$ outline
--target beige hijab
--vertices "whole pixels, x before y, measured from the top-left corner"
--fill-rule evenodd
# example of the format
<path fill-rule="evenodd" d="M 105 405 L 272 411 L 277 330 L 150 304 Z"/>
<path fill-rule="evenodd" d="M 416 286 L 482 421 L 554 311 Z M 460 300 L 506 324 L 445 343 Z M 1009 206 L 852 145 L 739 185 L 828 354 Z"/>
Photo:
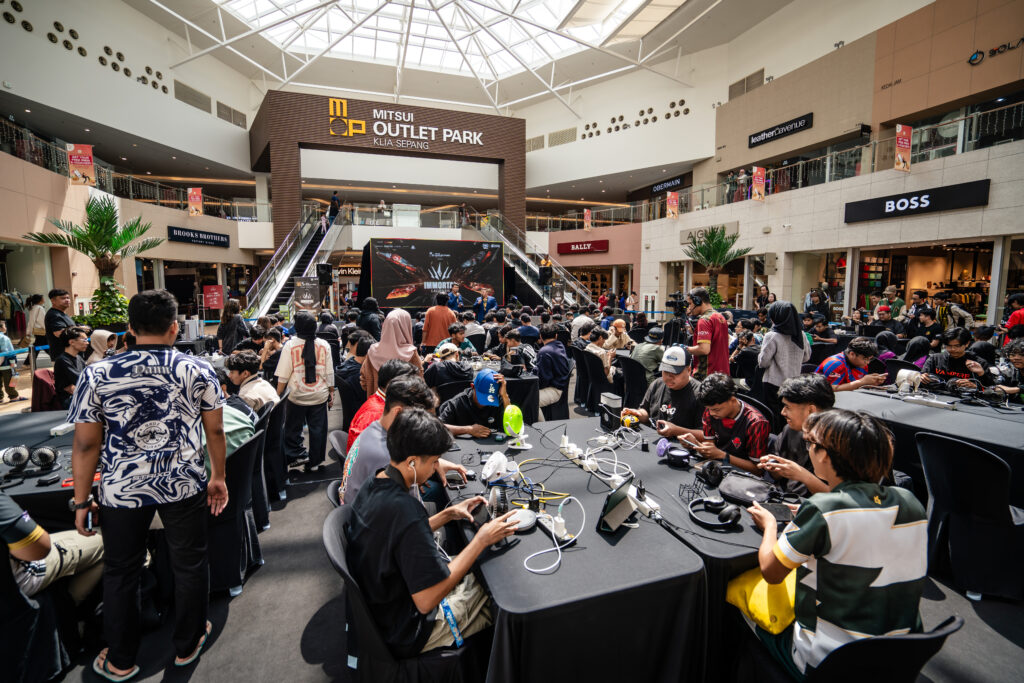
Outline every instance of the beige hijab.
<path fill-rule="evenodd" d="M 397 308 L 391 311 L 384 320 L 381 333 L 381 340 L 370 347 L 367 357 L 373 368 L 378 369 L 388 360 L 397 359 L 408 361 L 416 354 L 416 348 L 413 343 L 411 315 L 403 309 Z"/>
<path fill-rule="evenodd" d="M 90 337 L 90 341 L 91 351 L 86 363 L 88 365 L 105 358 L 108 350 L 109 339 L 116 334 L 113 332 L 101 329 L 93 331 Z"/>

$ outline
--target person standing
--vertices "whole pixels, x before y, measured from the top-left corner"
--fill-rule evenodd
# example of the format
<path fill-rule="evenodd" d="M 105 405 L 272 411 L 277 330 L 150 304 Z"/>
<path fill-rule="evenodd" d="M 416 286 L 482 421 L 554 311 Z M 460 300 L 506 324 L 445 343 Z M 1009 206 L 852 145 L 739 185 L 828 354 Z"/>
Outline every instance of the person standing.
<path fill-rule="evenodd" d="M 93 661 L 93 670 L 109 680 L 125 680 L 136 675 L 140 628 L 139 589 L 149 527 L 155 513 L 159 512 L 165 531 L 175 583 L 175 623 L 173 637 L 177 666 L 185 666 L 197 659 L 213 627 L 207 619 L 209 586 L 207 543 L 208 513 L 219 515 L 228 503 L 225 469 L 226 442 L 222 422 L 223 397 L 214 371 L 207 363 L 172 349 L 179 330 L 176 299 L 166 290 L 147 290 L 133 296 L 128 305 L 129 329 L 138 342 L 131 350 L 86 368 L 76 388 L 67 419 L 76 424 L 71 457 L 75 493 L 70 503 L 79 535 L 93 536 L 86 515 L 102 515 L 104 563 L 104 632 L 108 645 Z M 201 433 L 205 433 L 212 471 L 207 479 Z M 100 477 L 97 501 L 90 495 L 98 465 Z"/>
<path fill-rule="evenodd" d="M 240 313 L 240 302 L 236 299 L 228 299 L 225 303 L 222 311 L 220 324 L 217 329 L 217 337 L 218 347 L 222 355 L 229 355 L 242 340 L 250 336 L 249 329 Z"/>
<path fill-rule="evenodd" d="M 316 337 L 317 321 L 309 312 L 298 312 L 295 318 L 296 338 L 290 340 L 284 345 L 276 371 L 278 395 L 283 395 L 286 388 L 290 388 L 285 421 L 284 447 L 286 457 L 291 463 L 309 459 L 304 468 L 306 472 L 314 472 L 320 469 L 326 454 L 327 432 L 327 410 L 333 406 L 334 388 L 334 374 L 330 345 L 324 340 Z M 302 433 L 304 424 L 309 430 L 309 448 L 307 454 L 303 454 Z"/>
<path fill-rule="evenodd" d="M 31 344 L 30 355 L 26 354 L 24 366 L 29 368 L 32 360 L 37 358 L 40 346 L 42 346 L 46 337 L 45 316 L 45 310 L 42 305 L 43 298 L 41 294 L 32 294 L 26 302 L 27 310 L 27 321 L 26 325 L 27 335 Z"/>
<path fill-rule="evenodd" d="M 334 191 L 331 198 L 329 208 L 329 220 L 330 224 L 333 224 L 341 208 L 341 203 L 337 191 Z"/>
<path fill-rule="evenodd" d="M 449 326 L 457 321 L 456 315 L 448 305 L 448 295 L 439 292 L 435 297 L 435 305 L 427 310 L 423 327 L 422 345 L 432 350 L 447 336 Z"/>
<path fill-rule="evenodd" d="M 464 301 L 462 296 L 460 293 L 460 288 L 458 284 L 453 284 L 449 293 L 447 304 L 450 309 L 457 312 L 461 311 L 464 305 Z"/>
<path fill-rule="evenodd" d="M 28 400 L 24 397 L 20 397 L 13 381 L 17 371 L 17 360 L 15 356 L 6 354 L 13 354 L 14 348 L 7 334 L 6 320 L 0 319 L 0 383 L 2 383 L 2 391 L 0 391 L 0 403 L 3 399 L 4 391 L 11 402 Z"/>
<path fill-rule="evenodd" d="M 764 336 L 758 358 L 758 366 L 765 369 L 762 381 L 763 395 L 768 406 L 776 416 L 781 415 L 782 407 L 778 397 L 778 389 L 787 379 L 801 375 L 801 366 L 810 359 L 812 350 L 806 339 L 800 324 L 795 306 L 787 301 L 778 301 L 768 306 L 768 317 L 773 327 Z"/>
<path fill-rule="evenodd" d="M 701 380 L 715 373 L 722 373 L 729 377 L 729 334 L 728 325 L 724 317 L 712 308 L 707 290 L 701 286 L 691 290 L 687 295 L 688 308 L 687 315 L 699 317 L 694 334 L 694 345 L 686 348 L 695 359 L 694 374 L 695 379 Z"/>
<path fill-rule="evenodd" d="M 68 313 L 71 308 L 71 296 L 65 289 L 52 289 L 48 294 L 51 303 L 51 307 L 44 316 L 44 323 L 46 342 L 49 347 L 48 354 L 54 362 L 67 346 L 67 341 L 64 335 L 66 329 L 72 327 L 75 323 Z"/>

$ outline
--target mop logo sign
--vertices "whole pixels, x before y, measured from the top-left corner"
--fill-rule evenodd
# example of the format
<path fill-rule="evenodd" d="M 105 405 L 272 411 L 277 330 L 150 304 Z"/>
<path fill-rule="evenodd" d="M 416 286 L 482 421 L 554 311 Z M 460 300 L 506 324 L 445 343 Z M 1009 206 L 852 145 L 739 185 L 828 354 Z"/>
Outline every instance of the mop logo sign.
<path fill-rule="evenodd" d="M 346 99 L 333 98 L 329 98 L 329 134 L 333 136 L 340 136 L 349 137 L 366 134 L 366 120 L 348 119 L 348 103 Z"/>

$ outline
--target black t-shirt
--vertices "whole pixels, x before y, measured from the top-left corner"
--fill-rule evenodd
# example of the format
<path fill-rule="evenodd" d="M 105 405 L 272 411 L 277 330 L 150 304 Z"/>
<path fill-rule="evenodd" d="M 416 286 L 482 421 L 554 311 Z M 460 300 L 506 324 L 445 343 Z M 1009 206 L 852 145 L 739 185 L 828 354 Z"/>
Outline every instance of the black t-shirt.
<path fill-rule="evenodd" d="M 872 324 L 880 326 L 897 335 L 903 334 L 905 331 L 905 326 L 897 320 L 891 318 L 885 321 L 878 320 Z"/>
<path fill-rule="evenodd" d="M 350 357 L 335 370 L 335 379 L 336 383 L 340 380 L 351 387 L 355 396 L 359 397 L 360 403 L 365 400 L 365 393 L 360 383 L 361 364 L 354 357 Z"/>
<path fill-rule="evenodd" d="M 264 378 L 273 384 L 275 388 L 277 387 L 276 370 L 279 363 L 281 355 L 281 349 L 279 349 L 272 353 L 264 360 L 262 369 Z"/>
<path fill-rule="evenodd" d="M 811 334 L 823 339 L 836 339 L 836 336 L 831 327 L 826 327 L 824 331 L 819 331 L 816 327 L 812 330 Z"/>
<path fill-rule="evenodd" d="M 925 336 L 930 342 L 940 337 L 945 332 L 943 327 L 940 323 L 936 322 L 929 326 L 919 324 L 916 331 L 916 336 Z"/>
<path fill-rule="evenodd" d="M 813 464 L 809 457 L 806 444 L 803 439 L 802 431 L 791 429 L 787 424 L 777 436 L 770 437 L 768 449 L 770 453 L 794 462 L 813 473 Z M 805 497 L 811 494 L 802 482 L 791 480 L 779 479 L 776 484 L 784 486 L 787 491 Z"/>
<path fill-rule="evenodd" d="M 651 425 L 656 427 L 658 420 L 664 420 L 677 426 L 692 429 L 700 429 L 702 424 L 703 407 L 696 397 L 696 389 L 701 385 L 699 381 L 692 379 L 686 386 L 679 390 L 670 390 L 661 378 L 657 378 L 649 386 L 641 403 L 640 408 L 648 412 Z"/>
<path fill-rule="evenodd" d="M 401 486 L 390 479 L 374 477 L 362 486 L 352 505 L 352 514 L 345 531 L 348 541 L 347 557 L 351 573 L 359 585 L 385 642 L 397 659 L 416 655 L 426 643 L 433 627 L 434 612 L 424 615 L 419 612 L 411 596 L 448 578 L 449 570 L 436 546 L 425 508 Z"/>
<path fill-rule="evenodd" d="M 424 380 L 428 386 L 434 388 L 452 382 L 467 382 L 473 379 L 473 368 L 468 362 L 456 360 L 439 360 L 432 363 L 424 372 Z"/>
<path fill-rule="evenodd" d="M 85 367 L 85 362 L 81 354 L 73 356 L 63 352 L 54 362 L 54 378 L 55 386 L 58 397 L 62 400 L 70 399 L 70 395 L 64 389 L 70 385 L 77 385 L 79 377 Z"/>
<path fill-rule="evenodd" d="M 253 351 L 258 355 L 262 349 L 262 348 L 265 343 L 263 340 L 257 342 L 251 338 L 247 338 L 235 344 L 237 345 L 231 350 L 232 352 Z"/>
<path fill-rule="evenodd" d="M 50 308 L 46 313 L 44 317 L 44 324 L 46 332 L 46 343 L 50 346 L 49 355 L 55 359 L 59 355 L 63 353 L 67 346 L 67 339 L 63 336 L 57 337 L 54 332 L 73 326 L 74 322 L 72 318 L 65 313 L 55 308 Z"/>
<path fill-rule="evenodd" d="M 947 351 L 936 354 L 929 355 L 921 372 L 938 377 L 943 383 L 953 379 L 975 379 L 987 386 L 994 384 L 994 378 L 988 370 L 988 362 L 968 351 L 958 358 L 953 358 Z M 966 366 L 968 360 L 976 361 L 981 365 L 984 371 L 980 376 L 973 374 Z"/>
<path fill-rule="evenodd" d="M 504 409 L 500 404 L 496 406 L 481 406 L 476 403 L 473 396 L 474 388 L 470 387 L 465 391 L 455 396 L 442 404 L 439 413 L 439 418 L 444 424 L 458 426 L 484 425 L 493 430 L 502 430 L 502 417 Z"/>

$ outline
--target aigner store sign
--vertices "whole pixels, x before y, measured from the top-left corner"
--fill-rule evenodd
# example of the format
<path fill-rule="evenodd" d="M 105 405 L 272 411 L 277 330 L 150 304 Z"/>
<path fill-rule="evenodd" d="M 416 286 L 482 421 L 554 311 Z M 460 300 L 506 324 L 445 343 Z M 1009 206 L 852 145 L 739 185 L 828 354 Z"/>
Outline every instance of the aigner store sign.
<path fill-rule="evenodd" d="M 580 242 L 558 243 L 557 248 L 558 254 L 598 253 L 609 252 L 609 240 L 593 240 L 591 241 Z"/>
<path fill-rule="evenodd" d="M 846 203 L 844 222 L 849 223 L 949 210 L 987 205 L 989 197 L 990 179 L 982 180 L 859 201 Z"/>

